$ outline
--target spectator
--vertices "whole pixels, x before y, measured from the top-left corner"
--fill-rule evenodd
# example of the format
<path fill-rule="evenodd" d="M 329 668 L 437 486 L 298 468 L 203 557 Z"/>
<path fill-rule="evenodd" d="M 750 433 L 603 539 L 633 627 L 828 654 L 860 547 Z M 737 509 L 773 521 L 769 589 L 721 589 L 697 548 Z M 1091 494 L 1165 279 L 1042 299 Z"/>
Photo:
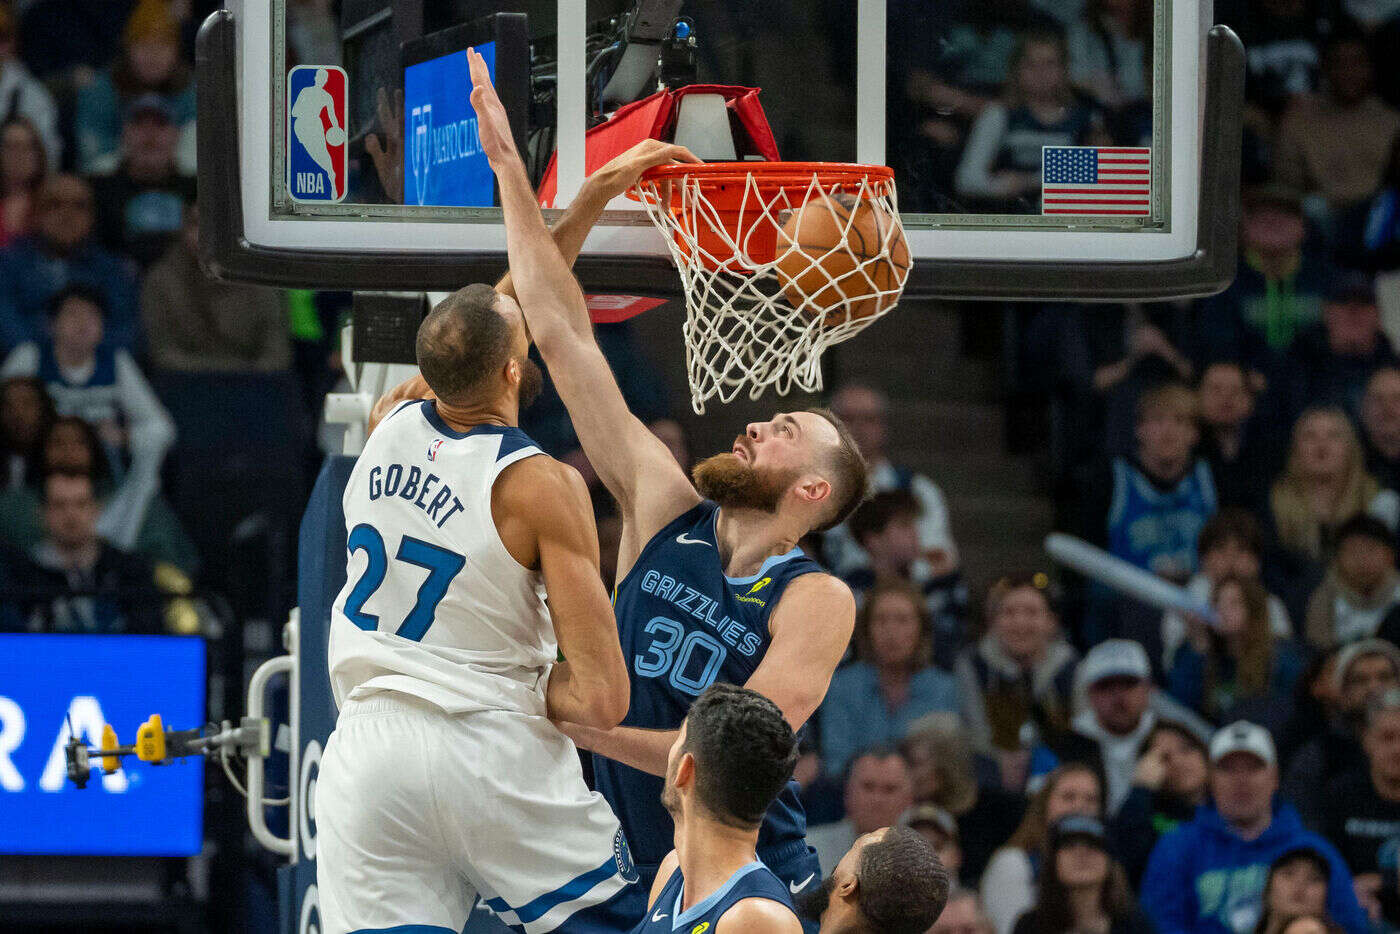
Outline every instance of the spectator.
<path fill-rule="evenodd" d="M 1262 532 L 1254 516 L 1238 508 L 1226 508 L 1217 513 L 1203 527 L 1197 544 L 1201 570 L 1186 583 L 1187 592 L 1201 604 L 1209 602 L 1218 582 L 1230 576 L 1246 580 L 1260 580 L 1263 547 Z M 1181 612 L 1170 610 L 1163 614 L 1161 633 L 1163 668 L 1170 671 L 1175 653 L 1186 637 L 1187 627 L 1185 616 Z M 1291 639 L 1293 632 L 1287 609 L 1277 596 L 1269 594 L 1267 600 L 1270 631 L 1275 639 Z"/>
<path fill-rule="evenodd" d="M 1345 521 L 1367 509 L 1385 506 L 1375 479 L 1365 472 L 1363 454 L 1347 415 L 1336 407 L 1318 407 L 1305 410 L 1293 428 L 1291 450 L 1283 472 L 1273 485 L 1270 498 L 1272 523 L 1278 551 L 1270 557 L 1275 579 L 1282 585 L 1280 592 L 1300 606 L 1321 578 L 1334 549 L 1336 532 Z"/>
<path fill-rule="evenodd" d="M 55 419 L 41 437 L 38 454 L 28 469 L 28 482 L 0 493 L 0 540 L 21 549 L 29 549 L 42 535 L 42 478 L 53 472 L 82 473 L 90 478 L 102 509 L 97 525 L 98 534 L 108 541 L 131 534 L 124 524 L 133 520 L 129 505 L 133 495 L 113 481 L 111 463 L 94 429 L 81 419 L 69 416 Z M 192 576 L 199 564 L 193 546 L 167 503 L 157 494 L 152 498 L 135 536 L 133 551 Z"/>
<path fill-rule="evenodd" d="M 103 345 L 105 311 L 102 294 L 90 288 L 74 285 L 61 290 L 50 300 L 50 339 L 41 342 L 21 344 L 12 351 L 0 367 L 0 376 L 36 376 L 43 379 L 59 414 L 76 416 L 95 426 L 120 464 L 128 454 L 131 462 L 123 479 L 121 505 L 109 504 L 109 509 L 125 509 L 128 515 L 106 530 L 111 542 L 124 549 L 132 549 L 153 495 L 159 490 L 161 465 L 174 437 L 174 424 L 127 351 Z"/>
<path fill-rule="evenodd" d="M 846 818 L 840 822 L 815 826 L 809 829 L 808 842 L 817 852 L 820 864 L 829 876 L 843 855 L 864 835 L 897 823 L 898 819 L 913 803 L 912 783 L 908 768 L 898 751 L 892 747 L 874 746 L 860 753 L 852 760 L 845 788 Z"/>
<path fill-rule="evenodd" d="M 147 273 L 142 286 L 140 304 L 152 365 L 157 370 L 191 373 L 244 372 L 277 372 L 289 369 L 292 355 L 284 293 L 268 288 L 220 282 L 205 275 L 198 261 L 199 218 L 197 205 L 188 206 L 181 234 Z"/>
<path fill-rule="evenodd" d="M 1282 853 L 1304 844 L 1318 849 L 1329 862 L 1328 911 L 1352 934 L 1367 934 L 1367 917 L 1356 900 L 1345 864 L 1329 843 L 1305 829 L 1291 805 L 1274 797 L 1279 785 L 1274 745 L 1266 729 L 1242 720 L 1218 730 L 1210 744 L 1213 803 L 1202 806 L 1195 818 L 1161 839 L 1151 855 L 1142 886 L 1142 905 L 1164 934 L 1191 932 L 1195 934 L 1224 934 L 1251 929 L 1263 913 L 1266 868 Z"/>
<path fill-rule="evenodd" d="M 33 377 L 14 377 L 0 380 L 0 447 L 4 450 L 3 481 L 0 489 L 8 490 L 23 486 L 28 481 L 35 479 L 31 475 L 39 458 L 42 440 L 55 418 L 53 404 L 42 381 Z"/>
<path fill-rule="evenodd" d="M 1192 454 L 1198 438 L 1195 394 L 1179 384 L 1167 384 L 1144 394 L 1137 405 L 1137 452 L 1134 458 L 1117 457 L 1111 463 L 1111 480 L 1099 486 L 1099 495 L 1092 506 L 1097 536 L 1115 556 L 1167 578 L 1183 582 L 1197 570 L 1196 542 L 1203 526 L 1217 508 L 1214 480 L 1205 462 Z"/>
<path fill-rule="evenodd" d="M 1070 84 L 1067 47 L 1060 33 L 1033 29 L 1023 34 L 1011 59 L 1005 99 L 984 106 L 972 125 L 954 181 L 959 196 L 976 199 L 997 213 L 1038 213 L 1043 147 L 1107 143 L 1101 116 L 1092 106 L 1076 98 Z"/>
<path fill-rule="evenodd" d="M 1026 806 L 1024 796 L 1003 790 L 995 784 L 980 784 L 974 770 L 973 754 L 964 732 L 954 720 L 950 727 L 926 726 L 909 733 L 899 745 L 911 773 L 915 800 L 921 804 L 932 804 L 954 816 L 958 823 L 963 883 L 974 884 L 981 877 L 992 854 L 1008 840 L 1022 820 Z M 995 776 L 995 764 L 991 762 L 991 770 Z"/>
<path fill-rule="evenodd" d="M 1341 30 L 1333 34 L 1324 45 L 1322 59 L 1322 93 L 1294 96 L 1280 124 L 1274 158 L 1276 179 L 1283 186 L 1323 198 L 1332 213 L 1369 199 L 1378 190 L 1395 140 L 1400 136 L 1400 115 L 1376 95 L 1373 68 L 1365 37 L 1356 31 Z"/>
<path fill-rule="evenodd" d="M 1074 684 L 1087 697 L 1087 708 L 1077 713 L 1072 722 L 1073 730 L 1058 744 L 1049 744 L 1060 760 L 1084 762 L 1100 770 L 1105 780 L 1105 813 L 1114 816 L 1131 791 L 1141 745 L 1161 716 L 1184 723 L 1205 736 L 1209 730 L 1201 720 L 1152 685 L 1149 659 L 1141 645 L 1128 639 L 1110 639 L 1096 645 L 1087 653 L 1075 673 Z"/>
<path fill-rule="evenodd" d="M 1331 865 L 1324 853 L 1310 846 L 1304 845 L 1286 851 L 1274 860 L 1269 869 L 1264 894 L 1264 911 L 1254 929 L 1255 934 L 1283 934 L 1294 919 L 1307 917 L 1326 918 Z"/>
<path fill-rule="evenodd" d="M 109 250 L 133 257 L 143 270 L 159 259 L 180 234 L 186 208 L 194 203 L 196 191 L 195 179 L 178 173 L 175 155 L 179 135 L 168 99 L 150 92 L 134 99 L 127 107 L 121 141 L 121 161 L 111 173 L 92 180 L 97 210 L 97 237 Z"/>
<path fill-rule="evenodd" d="M 1284 797 L 1296 807 L 1309 826 L 1321 828 L 1323 808 L 1331 783 L 1344 774 L 1366 769 L 1366 761 L 1360 738 L 1366 707 L 1372 698 L 1392 688 L 1400 687 L 1400 649 L 1381 639 L 1365 639 L 1346 646 L 1337 654 L 1333 674 L 1333 689 L 1336 696 L 1335 707 L 1323 731 L 1305 743 L 1297 750 L 1288 764 L 1283 783 Z"/>
<path fill-rule="evenodd" d="M 7 353 L 21 343 L 43 338 L 42 313 L 50 299 L 67 285 L 82 284 L 102 293 L 107 314 L 104 330 L 107 345 L 132 350 L 137 342 L 135 278 L 125 262 L 93 242 L 93 195 L 88 183 L 73 175 L 50 175 L 41 186 L 33 233 L 16 241 L 0 253 L 0 352 Z"/>
<path fill-rule="evenodd" d="M 1362 440 L 1365 448 L 1367 469 L 1383 489 L 1400 489 L 1400 365 L 1383 365 L 1373 373 L 1367 383 L 1361 406 Z"/>
<path fill-rule="evenodd" d="M 665 417 L 652 420 L 647 427 L 669 450 L 683 469 L 689 472 L 693 464 L 693 460 L 684 427 L 676 419 Z"/>
<path fill-rule="evenodd" d="M 78 170 L 86 175 L 110 172 L 119 161 L 120 121 L 130 103 L 145 94 L 159 94 L 169 102 L 173 123 L 181 135 L 177 156 L 182 174 L 193 174 L 194 165 L 193 132 L 195 116 L 194 86 L 190 69 L 181 55 L 179 25 L 162 0 L 140 0 L 123 30 L 123 50 L 112 70 L 99 73 L 93 81 L 79 90 L 76 108 Z"/>
<path fill-rule="evenodd" d="M 20 579 L 26 583 L 24 604 L 29 630 L 43 632 L 130 633 L 154 634 L 161 632 L 161 593 L 157 590 L 154 568 L 148 560 L 117 549 L 101 539 L 97 531 L 98 504 L 90 476 L 83 474 L 52 473 L 45 478 L 43 486 L 44 538 L 31 548 L 29 565 Z"/>
<path fill-rule="evenodd" d="M 874 584 L 857 616 L 854 635 L 857 660 L 835 671 L 820 713 L 822 755 L 827 776 L 835 778 L 843 774 L 853 755 L 873 743 L 888 743 L 900 740 L 914 720 L 934 711 L 958 711 L 958 684 L 954 677 L 932 666 L 933 637 L 920 593 L 899 578 L 886 578 Z"/>
<path fill-rule="evenodd" d="M 955 666 L 961 693 L 961 707 L 974 751 L 997 755 L 1003 786 L 1017 791 L 1023 787 L 1035 733 L 1051 738 L 1068 730 L 1073 668 L 1079 657 L 1060 634 L 1058 621 L 1046 590 L 1048 584 L 1043 575 L 1008 575 L 990 587 L 986 603 L 988 631 L 977 643 L 963 650 Z"/>
<path fill-rule="evenodd" d="M 0 122 L 0 248 L 7 246 L 15 239 L 30 232 L 39 188 L 47 173 L 47 160 L 40 137 L 31 122 L 19 115 Z"/>
<path fill-rule="evenodd" d="M 1396 881 L 1396 842 L 1400 837 L 1400 690 L 1390 689 L 1372 698 L 1367 707 L 1362 742 L 1368 764 L 1365 769 L 1347 773 L 1331 785 L 1323 803 L 1323 835 L 1336 844 L 1353 875 L 1357 897 L 1374 921 L 1400 927 L 1400 894 Z"/>
<path fill-rule="evenodd" d="M 963 857 L 958 827 L 955 817 L 934 804 L 917 804 L 900 816 L 899 825 L 913 829 L 926 839 L 933 848 L 949 877 L 951 890 L 957 890 L 963 864 Z"/>
<path fill-rule="evenodd" d="M 1317 44 L 1318 37 L 1332 26 L 1331 19 L 1323 15 L 1322 4 L 1309 0 L 1252 0 L 1242 5 L 1241 15 L 1230 20 L 1251 52 L 1247 59 L 1246 94 L 1249 107 L 1260 112 L 1262 118 L 1275 119 L 1296 95 L 1307 93 L 1315 89 L 1320 60 Z M 1261 118 L 1252 116 L 1247 119 L 1251 122 Z"/>
<path fill-rule="evenodd" d="M 1231 361 L 1218 361 L 1210 364 L 1203 370 L 1197 392 L 1201 423 L 1201 440 L 1197 451 L 1210 468 L 1221 508 L 1238 507 L 1255 512 L 1263 512 L 1267 505 L 1267 489 L 1261 478 L 1273 474 L 1272 453 L 1266 447 L 1254 419 L 1256 393 L 1250 374 L 1242 364 Z"/>
<path fill-rule="evenodd" d="M 982 877 L 981 884 L 986 911 L 998 934 L 1010 934 L 1018 918 L 1036 902 L 1035 866 L 1044 860 L 1050 827 L 1071 814 L 1099 819 L 1102 815 L 1103 801 L 1100 780 L 1094 770 L 1084 764 L 1070 763 L 1050 772 L 1041 788 L 1033 797 L 1021 824 L 1005 846 L 996 852 Z"/>
<path fill-rule="evenodd" d="M 1309 600 L 1305 632 L 1308 643 L 1318 650 L 1375 636 L 1382 620 L 1391 609 L 1400 604 L 1400 574 L 1396 569 L 1395 535 L 1383 522 L 1370 515 L 1358 514 L 1338 528 L 1334 555 L 1324 580 Z"/>
<path fill-rule="evenodd" d="M 1294 916 L 1283 920 L 1278 930 L 1280 934 L 1345 934 L 1344 929 L 1329 920 L 1325 913 L 1320 915 Z"/>
<path fill-rule="evenodd" d="M 1359 271 L 1338 269 L 1329 277 L 1324 298 L 1322 321 L 1300 332 L 1289 351 L 1287 362 L 1287 391 L 1290 395 L 1290 411 L 1297 412 L 1314 405 L 1334 405 L 1343 407 L 1353 422 L 1359 421 L 1362 399 L 1369 377 L 1379 367 L 1397 362 L 1397 357 L 1381 328 L 1374 283 L 1370 275 Z"/>
<path fill-rule="evenodd" d="M 975 890 L 961 889 L 950 894 L 948 901 L 940 917 L 927 934 L 995 934 L 995 929 L 981 907 L 979 896 Z"/>
<path fill-rule="evenodd" d="M 1235 279 L 1223 293 L 1203 301 L 1200 311 L 1201 340 L 1214 358 L 1237 359 L 1251 371 L 1274 377 L 1277 355 L 1286 352 L 1300 330 L 1320 320 L 1327 270 L 1320 245 L 1309 234 L 1298 193 L 1275 187 L 1256 187 L 1243 192 L 1240 232 L 1240 261 Z"/>
<path fill-rule="evenodd" d="M 61 155 L 61 142 L 58 109 L 51 95 L 43 83 L 34 77 L 19 56 L 17 23 L 9 3 L 0 3 L 0 120 L 6 121 L 15 116 L 23 117 L 40 136 L 47 163 L 57 165 Z"/>
<path fill-rule="evenodd" d="M 1226 576 L 1217 582 L 1210 602 L 1217 618 L 1214 625 L 1193 614 L 1188 617 L 1188 636 L 1175 653 L 1167 678 L 1168 691 L 1179 701 L 1215 724 L 1250 716 L 1277 731 L 1287 721 L 1290 695 L 1303 667 L 1303 660 L 1291 643 L 1277 638 L 1271 630 L 1267 592 L 1257 579 Z"/>
<path fill-rule="evenodd" d="M 1112 851 L 1121 862 L 1134 889 L 1138 888 L 1152 849 L 1161 837 L 1192 818 L 1208 794 L 1209 763 L 1206 744 L 1188 727 L 1170 720 L 1158 720 L 1142 743 L 1130 792 L 1109 825 Z"/>
<path fill-rule="evenodd" d="M 1035 907 L 1021 916 L 1014 928 L 1015 934 L 1077 934 L 1082 931 L 1107 932 L 1111 934 L 1151 934 L 1154 928 L 1137 907 L 1122 868 L 1109 856 L 1106 833 L 1103 824 L 1095 818 L 1071 815 L 1060 820 L 1052 827 L 1048 851 L 1039 871 L 1038 897 Z"/>
<path fill-rule="evenodd" d="M 1151 55 L 1154 17 L 1151 0 L 1088 0 L 1081 19 L 1070 25 L 1067 36 L 1069 74 L 1073 85 L 1108 110 L 1116 110 L 1150 97 Z"/>
<path fill-rule="evenodd" d="M 928 565 L 914 575 L 938 578 L 955 572 L 959 566 L 959 554 L 952 537 L 947 505 L 941 490 L 930 478 L 909 468 L 894 464 L 887 455 L 889 400 L 883 393 L 867 385 L 852 383 L 841 387 L 831 398 L 831 408 L 850 429 L 869 465 L 869 487 L 872 493 L 906 489 L 917 501 L 920 508 L 915 521 L 919 558 Z M 839 526 L 826 535 L 824 546 L 836 574 L 843 574 L 868 562 L 847 526 Z"/>

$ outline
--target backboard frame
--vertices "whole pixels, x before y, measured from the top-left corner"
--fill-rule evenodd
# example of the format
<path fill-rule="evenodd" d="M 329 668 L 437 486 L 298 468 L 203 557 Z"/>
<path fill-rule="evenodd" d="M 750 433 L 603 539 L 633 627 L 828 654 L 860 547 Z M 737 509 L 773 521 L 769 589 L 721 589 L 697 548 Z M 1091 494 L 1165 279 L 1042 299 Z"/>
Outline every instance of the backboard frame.
<path fill-rule="evenodd" d="M 248 145 L 230 145 L 228 126 L 250 126 L 238 97 L 240 40 L 238 19 L 247 6 L 233 2 L 230 9 L 213 12 L 202 26 L 197 45 L 201 227 L 201 257 L 207 269 L 219 278 L 281 287 L 390 290 L 435 290 L 498 277 L 506 268 L 503 236 L 499 237 L 498 215 L 488 209 L 479 218 L 489 226 L 485 240 L 474 223 L 473 249 L 440 251 L 443 223 L 408 221 L 396 228 L 407 242 L 425 226 L 435 233 L 431 249 L 323 248 L 313 245 L 317 237 L 304 235 L 296 246 L 269 243 L 267 224 L 332 224 L 336 221 L 255 216 L 268 182 L 245 184 L 271 129 L 251 135 Z M 1234 277 L 1239 204 L 1240 120 L 1243 106 L 1244 54 L 1239 40 L 1227 27 L 1215 26 L 1206 33 L 1202 81 L 1180 82 L 1204 108 L 1196 125 L 1175 126 L 1171 144 L 1179 161 L 1201 153 L 1199 185 L 1177 186 L 1178 201 L 1195 186 L 1195 217 L 1173 218 L 1169 233 L 1132 233 L 1130 237 L 1161 237 L 1166 258 L 1121 260 L 1028 259 L 1010 231 L 977 231 L 1008 243 L 1005 259 L 942 258 L 917 261 L 905 291 L 908 296 L 950 298 L 1119 300 L 1195 296 L 1222 290 Z M 679 294 L 680 281 L 658 233 L 655 254 L 608 253 L 608 235 L 650 224 L 640 215 L 634 222 L 609 217 L 614 226 L 596 231 L 575 269 L 585 289 L 667 296 Z M 1194 61 L 1201 51 L 1176 44 L 1172 54 Z M 1077 233 L 1059 230 L 1054 233 L 1069 245 Z M 1188 1 L 1179 5 L 1185 11 L 1204 10 Z"/>

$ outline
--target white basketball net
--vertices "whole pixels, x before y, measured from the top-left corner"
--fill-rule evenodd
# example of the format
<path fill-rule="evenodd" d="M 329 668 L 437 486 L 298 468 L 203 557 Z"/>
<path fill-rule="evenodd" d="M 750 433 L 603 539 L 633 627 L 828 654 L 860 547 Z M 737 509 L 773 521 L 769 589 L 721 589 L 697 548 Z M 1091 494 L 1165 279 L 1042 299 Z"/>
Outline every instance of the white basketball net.
<path fill-rule="evenodd" d="M 760 185 L 760 177 L 745 173 L 737 223 L 724 217 L 708 195 L 715 182 L 694 174 L 671 180 L 642 179 L 637 191 L 653 223 L 665 234 L 684 289 L 688 315 L 683 329 L 693 410 L 700 415 L 711 397 L 728 404 L 743 390 L 754 400 L 770 385 L 783 395 L 796 388 L 811 393 L 822 389 L 821 355 L 827 348 L 851 338 L 889 311 L 901 295 L 909 270 L 891 263 L 891 247 L 903 239 L 894 184 L 888 179 L 857 174 L 837 183 L 813 173 L 805 187 Z M 824 255 L 801 247 L 780 232 L 796 210 L 796 230 L 803 230 L 803 211 L 828 211 L 836 218 L 842 236 Z M 835 194 L 873 203 L 882 213 L 880 243 L 857 254 L 850 246 L 850 234 L 859 212 L 836 209 Z M 837 277 L 828 272 L 823 263 L 842 254 L 849 259 L 836 261 Z M 770 261 L 762 259 L 776 241 L 776 255 Z M 848 315 L 852 307 L 868 312 L 858 318 Z M 767 233 L 768 249 L 760 242 Z"/>

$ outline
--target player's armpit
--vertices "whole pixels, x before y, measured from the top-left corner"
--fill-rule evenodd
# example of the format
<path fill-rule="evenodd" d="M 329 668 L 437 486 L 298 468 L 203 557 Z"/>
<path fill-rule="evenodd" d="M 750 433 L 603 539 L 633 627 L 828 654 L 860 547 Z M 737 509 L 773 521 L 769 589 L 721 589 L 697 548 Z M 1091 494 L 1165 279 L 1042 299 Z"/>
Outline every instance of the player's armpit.
<path fill-rule="evenodd" d="M 715 927 L 716 934 L 746 934 L 753 931 L 762 934 L 800 934 L 802 926 L 792 909 L 772 899 L 755 897 L 742 899 L 729 908 L 721 917 Z"/>
<path fill-rule="evenodd" d="M 648 898 L 648 908 L 654 906 L 657 900 L 674 873 L 679 869 L 679 859 L 677 851 L 673 849 L 667 855 L 660 864 Z"/>
<path fill-rule="evenodd" d="M 762 661 L 745 686 L 764 695 L 778 705 L 793 728 L 798 729 L 811 717 L 823 700 L 832 675 L 848 647 L 854 626 L 855 602 L 849 588 L 837 578 L 827 574 L 809 573 L 790 582 L 770 619 L 771 644 Z"/>
<path fill-rule="evenodd" d="M 400 403 L 412 399 L 436 399 L 431 389 L 420 374 L 416 374 L 383 394 L 373 407 L 367 425 L 367 436 L 372 433 L 381 421 Z"/>
<path fill-rule="evenodd" d="M 549 717 L 601 728 L 613 727 L 625 716 L 629 702 L 629 685 L 610 600 L 599 573 L 598 540 L 587 488 L 576 470 L 549 458 L 536 455 L 504 469 L 492 492 L 492 514 L 504 544 L 521 565 L 539 568 L 543 576 L 559 649 L 565 660 L 553 666 L 546 697 Z"/>

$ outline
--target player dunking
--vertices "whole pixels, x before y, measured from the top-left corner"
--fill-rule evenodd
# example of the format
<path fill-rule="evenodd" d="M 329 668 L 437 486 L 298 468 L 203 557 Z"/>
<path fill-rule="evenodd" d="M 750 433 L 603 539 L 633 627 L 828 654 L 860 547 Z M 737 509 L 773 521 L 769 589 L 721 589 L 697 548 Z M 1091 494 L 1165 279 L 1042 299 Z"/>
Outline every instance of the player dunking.
<path fill-rule="evenodd" d="M 318 827 L 318 887 L 324 932 L 461 931 L 478 896 L 515 930 L 598 932 L 622 930 L 619 893 L 638 887 L 625 838 L 606 802 L 586 788 L 575 748 L 547 718 L 580 719 L 602 728 L 618 723 L 629 704 L 626 676 L 608 597 L 599 577 L 596 531 L 587 491 L 576 471 L 545 456 L 517 426 L 518 410 L 539 390 L 540 372 L 528 359 L 525 323 L 514 300 L 478 284 L 452 294 L 430 313 L 417 334 L 420 376 L 384 401 L 343 495 L 349 550 L 347 583 L 333 605 L 328 648 L 330 677 L 340 716 L 324 752 L 314 805 Z"/>
<path fill-rule="evenodd" d="M 672 823 L 659 799 L 669 751 L 693 699 L 716 680 L 744 685 L 774 700 L 795 729 L 802 726 L 819 705 L 854 628 L 854 601 L 848 589 L 795 547 L 806 532 L 834 526 L 855 508 L 865 492 L 866 467 L 852 438 L 835 416 L 820 410 L 789 412 L 749 426 L 729 450 L 698 465 L 692 484 L 667 450 L 628 409 L 595 339 L 581 289 L 569 270 L 586 234 L 610 198 L 624 191 L 648 165 L 695 157 L 659 142 L 646 142 L 591 177 L 550 237 L 483 59 L 471 51 L 472 97 L 485 153 L 499 179 L 513 283 L 529 327 L 570 415 L 583 449 L 622 510 L 624 522 L 614 606 L 631 684 L 631 706 L 621 726 L 611 729 L 561 723 L 579 745 L 595 753 L 595 781 L 622 821 L 644 881 L 650 882 L 671 845 Z M 770 808 L 758 839 L 758 855 L 796 894 L 820 883 L 821 870 L 805 839 L 805 817 L 792 782 Z"/>

